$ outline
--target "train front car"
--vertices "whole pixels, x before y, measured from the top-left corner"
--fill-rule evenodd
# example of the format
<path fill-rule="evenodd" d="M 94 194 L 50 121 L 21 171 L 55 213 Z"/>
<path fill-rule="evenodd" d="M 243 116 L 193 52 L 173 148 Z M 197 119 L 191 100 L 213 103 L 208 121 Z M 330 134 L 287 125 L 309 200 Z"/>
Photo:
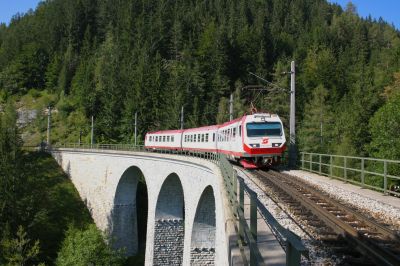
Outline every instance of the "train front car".
<path fill-rule="evenodd" d="M 282 121 L 277 114 L 259 113 L 257 114 L 247 115 L 243 121 L 242 119 L 243 152 L 244 150 L 243 156 L 239 161 L 244 168 L 253 169 L 279 164 L 283 153 L 286 148 L 285 142 L 286 142 L 285 134 L 283 128 Z"/>

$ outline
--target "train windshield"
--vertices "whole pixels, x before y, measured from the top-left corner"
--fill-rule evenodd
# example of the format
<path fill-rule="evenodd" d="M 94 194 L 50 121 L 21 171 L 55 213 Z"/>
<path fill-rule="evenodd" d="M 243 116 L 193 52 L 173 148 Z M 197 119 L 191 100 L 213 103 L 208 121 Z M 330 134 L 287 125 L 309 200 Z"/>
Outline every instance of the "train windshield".
<path fill-rule="evenodd" d="M 282 130 L 281 123 L 277 122 L 267 122 L 263 123 L 247 123 L 246 127 L 247 129 L 247 136 L 250 137 L 274 136 L 281 136 L 282 134 Z"/>

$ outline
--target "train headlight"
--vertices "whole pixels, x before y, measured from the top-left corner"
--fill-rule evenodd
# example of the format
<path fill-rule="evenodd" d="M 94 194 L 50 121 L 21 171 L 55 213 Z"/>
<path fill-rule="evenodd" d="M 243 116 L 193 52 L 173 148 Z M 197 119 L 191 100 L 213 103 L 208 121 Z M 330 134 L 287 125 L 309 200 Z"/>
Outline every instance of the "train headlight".
<path fill-rule="evenodd" d="M 249 145 L 253 148 L 259 148 L 260 146 L 260 144 L 251 144 Z"/>
<path fill-rule="evenodd" d="M 281 144 L 282 143 L 272 143 L 272 147 L 279 147 Z"/>

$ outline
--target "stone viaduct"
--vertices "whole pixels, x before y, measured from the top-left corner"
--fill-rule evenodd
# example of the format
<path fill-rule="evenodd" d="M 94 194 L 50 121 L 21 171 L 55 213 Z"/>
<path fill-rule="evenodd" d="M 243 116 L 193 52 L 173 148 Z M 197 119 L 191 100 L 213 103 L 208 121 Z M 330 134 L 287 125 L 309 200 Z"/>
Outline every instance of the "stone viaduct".
<path fill-rule="evenodd" d="M 111 237 L 112 245 L 117 248 L 124 248 L 127 255 L 133 255 L 141 251 L 145 253 L 145 265 L 229 265 L 233 261 L 229 240 L 234 234 L 229 228 L 230 214 L 222 177 L 219 168 L 213 163 L 202 159 L 173 155 L 119 151 L 111 151 L 76 149 L 57 149 L 52 151 L 53 155 L 71 179 L 90 211 L 97 226 Z"/>

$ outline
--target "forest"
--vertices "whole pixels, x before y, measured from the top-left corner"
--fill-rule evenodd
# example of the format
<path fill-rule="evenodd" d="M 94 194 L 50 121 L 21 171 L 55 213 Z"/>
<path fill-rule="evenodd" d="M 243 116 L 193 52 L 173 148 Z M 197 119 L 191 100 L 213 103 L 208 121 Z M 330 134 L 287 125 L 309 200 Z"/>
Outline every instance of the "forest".
<path fill-rule="evenodd" d="M 399 118 L 393 110 L 397 105 L 400 82 L 400 32 L 384 21 L 358 17 L 355 5 L 350 3 L 345 10 L 324 0 L 283 0 L 249 1 L 239 0 L 185 1 L 73 0 L 69 1 L 54 0 L 41 2 L 35 10 L 14 16 L 9 26 L 0 25 L 0 86 L 2 102 L 13 101 L 19 109 L 36 110 L 37 118 L 25 128 L 23 136 L 26 143 L 36 144 L 44 139 L 46 127 L 44 109 L 51 104 L 54 109 L 53 142 L 77 142 L 81 133 L 87 142 L 90 134 L 90 118 L 94 115 L 96 143 L 131 143 L 133 139 L 133 116 L 138 113 L 140 139 L 149 130 L 178 128 L 181 105 L 185 111 L 185 127 L 194 127 L 228 120 L 228 96 L 234 92 L 236 118 L 247 111 L 252 100 L 258 109 L 278 113 L 286 122 L 288 118 L 289 88 L 289 76 L 281 73 L 290 71 L 290 60 L 296 60 L 296 82 L 298 141 L 301 150 L 350 155 L 381 157 L 389 159 L 399 158 L 400 144 L 397 136 Z M 253 91 L 242 89 L 247 85 L 261 85 L 269 89 L 256 98 Z M 280 91 L 252 76 L 250 71 L 278 85 Z"/>
<path fill-rule="evenodd" d="M 0 227 L 9 229 L 3 230 L 0 251 L 11 251 L 18 241 L 27 241 L 27 237 L 40 240 L 40 245 L 32 240 L 27 244 L 31 256 L 24 263 L 62 264 L 60 247 L 68 249 L 67 243 L 62 244 L 65 235 L 84 239 L 84 231 L 101 239 L 101 234 L 89 226 L 94 222 L 82 212 L 85 223 L 75 224 L 73 214 L 58 228 L 46 213 L 43 200 L 31 196 L 17 200 L 19 208 L 12 206 L 12 202 L 26 192 L 23 184 L 38 175 L 33 165 L 31 170 L 20 166 L 46 162 L 46 155 L 33 155 L 24 151 L 21 147 L 36 145 L 46 140 L 47 107 L 52 106 L 52 143 L 77 143 L 81 134 L 85 143 L 90 141 L 91 116 L 95 117 L 94 134 L 96 143 L 134 143 L 134 114 L 138 112 L 139 143 L 143 140 L 144 134 L 150 130 L 179 128 L 180 112 L 184 107 L 186 128 L 212 124 L 229 120 L 228 97 L 234 94 L 234 116 L 238 117 L 249 111 L 251 102 L 260 110 L 277 113 L 288 127 L 290 75 L 290 61 L 296 61 L 296 106 L 297 142 L 301 151 L 392 159 L 400 159 L 400 32 L 382 19 L 362 18 L 357 14 L 357 7 L 351 3 L 344 9 L 325 0 L 211 0 L 204 1 L 184 0 L 47 0 L 39 3 L 36 9 L 23 14 L 16 14 L 9 25 L 0 24 L 0 149 L 1 164 L 0 185 Z M 41 233 L 46 223 L 55 230 L 53 239 L 47 239 Z M 33 215 L 22 221 L 14 211 L 25 211 L 29 209 Z M 104 248 L 107 259 L 119 261 L 119 254 Z M 258 85 L 265 88 L 261 94 L 245 88 L 249 85 Z M 50 198 L 57 197 L 58 185 L 47 189 Z M 13 256 L 0 257 L 0 264 L 12 263 Z M 72 188 L 64 188 L 70 191 L 72 201 L 79 205 Z M 273 83 L 265 83 L 249 73 L 254 73 Z M 33 206 L 44 206 L 35 211 Z"/>

